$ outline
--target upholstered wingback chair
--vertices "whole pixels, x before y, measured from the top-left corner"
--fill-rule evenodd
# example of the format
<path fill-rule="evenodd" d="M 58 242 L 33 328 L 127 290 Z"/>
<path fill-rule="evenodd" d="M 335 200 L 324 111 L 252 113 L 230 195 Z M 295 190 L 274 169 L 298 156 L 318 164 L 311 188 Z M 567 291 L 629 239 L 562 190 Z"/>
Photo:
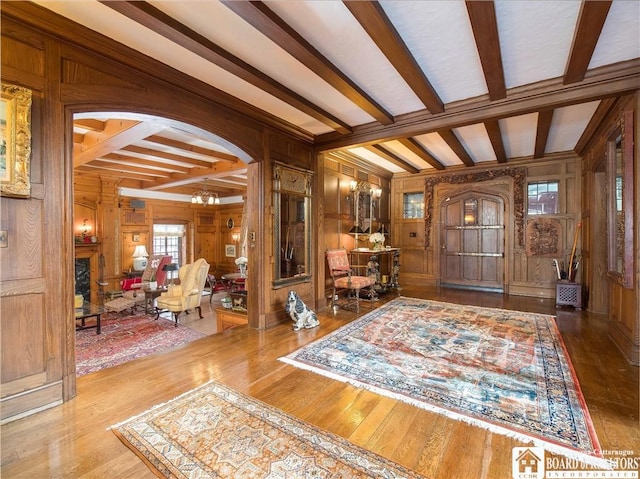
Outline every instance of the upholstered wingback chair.
<path fill-rule="evenodd" d="M 206 261 L 203 257 L 193 263 L 182 266 L 179 271 L 180 284 L 169 286 L 167 292 L 162 293 L 157 300 L 157 306 L 159 310 L 167 310 L 173 313 L 176 327 L 178 324 L 178 318 L 181 313 L 190 309 L 197 309 L 201 319 L 203 318 L 200 305 L 202 295 L 210 265 Z"/>

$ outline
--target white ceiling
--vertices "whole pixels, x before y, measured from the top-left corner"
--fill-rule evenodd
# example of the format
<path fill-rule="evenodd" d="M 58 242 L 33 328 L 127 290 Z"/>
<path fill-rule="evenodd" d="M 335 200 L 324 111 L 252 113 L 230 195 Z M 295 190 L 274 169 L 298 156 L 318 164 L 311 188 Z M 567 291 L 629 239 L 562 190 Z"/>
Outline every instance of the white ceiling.
<path fill-rule="evenodd" d="M 117 41 L 262 110 L 302 130 L 322 144 L 332 147 L 331 139 L 340 138 L 339 147 L 391 173 L 407 171 L 406 164 L 422 171 L 434 168 L 401 141 L 401 137 L 410 137 L 446 168 L 464 165 L 452 142 L 428 124 L 433 121 L 451 131 L 475 164 L 496 162 L 497 154 L 483 121 L 453 121 L 448 129 L 436 112 L 432 114 L 343 2 L 332 0 L 269 1 L 263 4 L 394 118 L 385 126 L 358 103 L 339 90 L 321 69 L 311 68 L 296 58 L 296 42 L 276 43 L 227 5 L 215 0 L 185 1 L 150 1 L 151 5 L 331 115 L 352 129 L 354 134 L 338 135 L 331 126 L 216 64 L 117 11 L 116 2 L 38 0 L 38 4 Z M 506 98 L 488 101 L 489 89 L 467 5 L 463 1 L 386 0 L 378 2 L 387 18 L 443 104 L 445 113 L 476 107 L 487 109 L 488 117 L 495 114 L 492 106 L 513 103 L 530 89 L 537 91 L 544 87 L 561 89 L 572 52 L 585 47 L 573 44 L 584 4 L 575 0 L 511 1 L 481 2 L 494 6 Z M 613 0 L 588 63 L 584 83 L 602 67 L 628 61 L 634 69 L 636 88 L 640 88 L 640 1 Z M 596 98 L 581 98 L 579 93 L 574 100 L 554 108 L 543 155 L 573 151 L 601 102 Z M 523 107 L 521 113 L 499 115 L 498 124 L 507 160 L 533 158 L 540 114 Z M 377 143 L 402 161 L 394 163 L 366 147 Z M 415 114 L 414 131 L 394 131 L 394 125 Z M 354 133 L 374 132 L 363 137 Z"/>

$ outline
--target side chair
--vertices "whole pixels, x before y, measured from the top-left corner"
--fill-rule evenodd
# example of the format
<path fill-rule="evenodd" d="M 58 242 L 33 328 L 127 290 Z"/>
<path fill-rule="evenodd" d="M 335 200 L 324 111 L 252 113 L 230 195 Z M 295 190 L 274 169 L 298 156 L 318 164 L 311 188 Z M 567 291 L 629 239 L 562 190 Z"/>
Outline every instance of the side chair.
<path fill-rule="evenodd" d="M 343 247 L 339 249 L 326 250 L 326 257 L 333 284 L 332 298 L 331 307 L 335 308 L 335 301 L 338 290 L 347 290 L 349 296 L 352 292 L 355 299 L 355 310 L 359 313 L 360 289 L 369 288 L 371 298 L 377 297 L 374 289 L 375 281 L 375 277 L 354 275 L 351 268 L 347 252 Z"/>

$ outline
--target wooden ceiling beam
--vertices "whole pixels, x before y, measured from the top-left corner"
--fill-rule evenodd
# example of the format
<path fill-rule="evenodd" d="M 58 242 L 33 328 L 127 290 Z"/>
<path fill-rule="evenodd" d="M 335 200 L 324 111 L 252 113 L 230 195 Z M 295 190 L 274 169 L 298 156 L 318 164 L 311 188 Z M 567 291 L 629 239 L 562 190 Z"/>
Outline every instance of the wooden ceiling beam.
<path fill-rule="evenodd" d="M 200 167 L 207 168 L 211 166 L 212 162 L 204 160 L 201 160 L 163 151 L 134 145 L 130 145 L 120 149 L 120 150 L 134 153 L 138 155 L 143 155 L 166 160 L 170 160 L 174 162 L 174 164 L 190 167 Z"/>
<path fill-rule="evenodd" d="M 411 88 L 417 96 L 431 113 L 440 113 L 444 111 L 444 104 L 432 86 L 403 40 L 387 16 L 381 5 L 377 2 L 367 1 L 343 1 L 344 4 Z"/>
<path fill-rule="evenodd" d="M 136 177 L 144 179 L 148 181 L 152 181 L 159 178 L 164 178 L 169 177 L 170 173 L 161 172 L 157 170 L 153 170 L 142 168 L 137 168 L 126 165 L 97 160 L 89 164 L 83 165 L 83 167 L 109 171 L 128 175 L 135 174 Z"/>
<path fill-rule="evenodd" d="M 154 190 L 158 190 L 200 182 L 206 178 L 211 179 L 225 177 L 235 174 L 246 174 L 247 168 L 245 164 L 240 162 L 236 163 L 223 162 L 214 163 L 210 168 L 202 168 L 194 169 L 187 175 L 172 174 L 169 178 L 156 182 L 146 189 Z"/>
<path fill-rule="evenodd" d="M 502 99 L 506 97 L 506 90 L 497 23 L 494 1 L 485 1 L 467 0 L 465 3 L 470 21 L 489 93 L 489 98 L 493 101 Z"/>
<path fill-rule="evenodd" d="M 475 164 L 473 160 L 455 134 L 451 129 L 443 129 L 438 131 L 438 133 L 452 150 L 464 164 L 468 167 L 474 166 Z"/>
<path fill-rule="evenodd" d="M 172 41 L 199 56 L 215 64 L 249 83 L 298 109 L 340 133 L 345 134 L 351 132 L 351 127 L 333 115 L 317 106 L 306 99 L 225 50 L 205 37 L 192 30 L 147 2 L 139 1 L 134 2 L 126 1 L 100 1 L 105 5 Z"/>
<path fill-rule="evenodd" d="M 342 163 L 346 162 L 357 170 L 356 174 L 359 178 L 359 172 L 364 171 L 368 172 L 369 176 L 373 175 L 390 180 L 394 174 L 378 165 L 370 162 L 348 150 L 341 150 L 339 151 L 333 151 L 327 154 L 327 157 Z"/>
<path fill-rule="evenodd" d="M 88 118 L 84 119 L 83 118 L 74 119 L 74 125 L 79 127 L 90 131 L 101 132 L 105 131 L 105 122 L 97 119 L 92 119 Z"/>
<path fill-rule="evenodd" d="M 410 173 L 418 173 L 420 170 L 413 165 L 394 153 L 388 149 L 381 145 L 369 145 L 364 148 L 388 161 Z"/>
<path fill-rule="evenodd" d="M 541 110 L 538 115 L 536 137 L 533 158 L 535 159 L 544 157 L 547 142 L 553 117 L 554 110 Z"/>
<path fill-rule="evenodd" d="M 222 0 L 222 3 L 268 38 L 285 50 L 291 55 L 378 121 L 384 125 L 391 125 L 394 121 L 393 115 L 388 112 L 341 71 L 264 3 L 260 1 L 230 1 Z"/>
<path fill-rule="evenodd" d="M 122 122 L 123 128 L 111 135 L 106 136 L 90 147 L 74 156 L 74 168 L 92 161 L 100 157 L 121 149 L 146 137 L 161 131 L 167 127 L 160 122 L 148 121 L 143 121 L 139 122 Z"/>
<path fill-rule="evenodd" d="M 423 145 L 413 138 L 402 138 L 398 140 L 398 141 L 407 148 L 413 153 L 437 170 L 444 170 L 445 166 L 439 161 L 429 153 Z"/>
<path fill-rule="evenodd" d="M 590 72 L 582 82 L 564 85 L 561 77 L 554 79 L 510 89 L 506 99 L 493 102 L 484 96 L 445 105 L 445 113 L 434 115 L 425 110 L 414 112 L 396 117 L 396 122 L 389 126 L 382 126 L 375 122 L 355 127 L 352 134 L 339 137 L 333 134 L 318 135 L 316 141 L 317 151 L 323 151 L 383 142 L 406 137 L 413 137 L 448 128 L 452 129 L 482 123 L 488 119 L 498 119 L 538 112 L 542 109 L 554 109 L 635 92 L 640 78 L 640 65 L 635 59 L 613 65 L 602 67 Z"/>
<path fill-rule="evenodd" d="M 497 159 L 498 163 L 507 163 L 507 158 L 502 137 L 500 128 L 498 120 L 486 120 L 484 124 L 495 154 Z"/>
<path fill-rule="evenodd" d="M 215 158 L 224 161 L 229 161 L 234 162 L 239 160 L 239 158 L 233 155 L 226 153 L 198 146 L 164 137 L 157 135 L 153 135 L 146 138 L 143 141 L 157 144 L 188 152 Z"/>
<path fill-rule="evenodd" d="M 117 154 L 108 154 L 95 161 L 103 161 L 131 166 L 139 166 L 139 167 L 155 169 L 171 173 L 187 173 L 191 171 L 191 167 L 183 167 L 174 165 L 169 163 L 149 160 L 132 156 Z"/>
<path fill-rule="evenodd" d="M 611 1 L 588 0 L 590 1 L 582 1 L 577 24 L 574 35 L 567 65 L 564 75 L 564 83 L 568 84 L 582 81 L 585 77 L 587 70 L 610 8 L 612 3 Z"/>

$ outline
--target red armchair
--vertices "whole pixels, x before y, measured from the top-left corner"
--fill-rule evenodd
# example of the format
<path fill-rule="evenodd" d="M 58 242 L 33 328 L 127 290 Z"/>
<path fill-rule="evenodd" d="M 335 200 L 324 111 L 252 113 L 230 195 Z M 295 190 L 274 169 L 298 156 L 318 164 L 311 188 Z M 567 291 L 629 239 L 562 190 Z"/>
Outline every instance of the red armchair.
<path fill-rule="evenodd" d="M 162 269 L 164 265 L 171 263 L 171 256 L 165 255 L 155 255 L 148 259 L 147 265 L 141 277 L 123 279 L 120 283 L 121 289 L 123 291 L 137 290 L 143 287 L 143 283 L 149 283 L 155 274 L 155 280 L 159 286 L 163 286 L 165 282 L 167 273 Z"/>

